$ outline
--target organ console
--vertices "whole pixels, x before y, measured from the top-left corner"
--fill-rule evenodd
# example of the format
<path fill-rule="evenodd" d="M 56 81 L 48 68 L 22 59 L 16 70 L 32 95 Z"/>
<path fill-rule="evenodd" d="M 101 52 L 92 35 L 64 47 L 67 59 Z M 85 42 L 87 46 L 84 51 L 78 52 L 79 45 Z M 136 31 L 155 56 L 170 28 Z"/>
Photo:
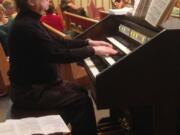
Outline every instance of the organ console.
<path fill-rule="evenodd" d="M 153 131 L 153 135 L 176 135 L 176 108 L 180 102 L 179 94 L 180 95 L 179 77 L 180 71 L 180 42 L 179 37 L 180 33 L 180 29 L 178 28 L 173 29 L 160 27 L 154 27 L 142 20 L 131 16 L 115 15 L 110 15 L 83 33 L 76 37 L 78 39 L 84 39 L 89 38 L 97 40 L 103 40 L 112 44 L 114 48 L 119 51 L 118 55 L 106 57 L 95 56 L 87 58 L 84 61 L 85 67 L 93 83 L 94 88 L 92 91 L 93 96 L 99 109 L 112 108 L 120 108 L 126 106 L 140 106 L 149 105 L 153 106 L 153 114 L 154 120 Z"/>

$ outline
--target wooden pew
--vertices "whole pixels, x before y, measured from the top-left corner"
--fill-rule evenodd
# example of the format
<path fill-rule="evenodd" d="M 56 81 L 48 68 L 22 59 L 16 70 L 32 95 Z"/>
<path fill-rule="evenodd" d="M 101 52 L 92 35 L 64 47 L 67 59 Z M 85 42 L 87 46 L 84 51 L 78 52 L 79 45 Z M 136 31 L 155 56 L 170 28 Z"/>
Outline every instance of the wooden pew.
<path fill-rule="evenodd" d="M 60 64 L 59 67 L 59 72 L 60 78 L 61 76 L 64 80 L 68 80 L 78 84 L 82 85 L 86 87 L 90 87 L 88 86 L 90 81 L 89 82 L 89 77 L 88 77 L 86 72 L 84 68 L 80 66 L 79 67 L 76 63 L 72 63 L 70 64 Z M 69 35 L 65 34 L 64 33 L 57 30 L 45 23 L 42 24 L 51 32 L 54 33 L 55 36 L 58 36 L 65 39 L 71 39 L 71 37 Z"/>
<path fill-rule="evenodd" d="M 78 15 L 68 12 L 64 11 L 63 14 L 66 24 L 67 30 L 71 30 L 77 32 L 77 33 L 81 33 L 85 30 L 87 29 L 91 26 L 99 22 L 98 20 L 93 19 L 86 17 L 85 17 Z M 72 25 L 73 24 L 75 25 Z"/>
<path fill-rule="evenodd" d="M 71 36 L 64 33 L 58 30 L 47 24 L 43 22 L 44 23 L 42 23 L 45 28 L 46 26 L 46 30 L 47 29 L 55 36 L 62 37 L 64 39 L 71 39 Z"/>
<path fill-rule="evenodd" d="M 104 19 L 105 17 L 109 15 L 108 11 L 99 11 L 100 16 L 100 20 Z"/>
<path fill-rule="evenodd" d="M 4 96 L 3 95 L 7 94 L 8 90 L 8 88 L 10 85 L 9 76 L 8 78 L 9 63 L 7 58 L 5 54 L 2 46 L 0 42 L 0 96 Z"/>

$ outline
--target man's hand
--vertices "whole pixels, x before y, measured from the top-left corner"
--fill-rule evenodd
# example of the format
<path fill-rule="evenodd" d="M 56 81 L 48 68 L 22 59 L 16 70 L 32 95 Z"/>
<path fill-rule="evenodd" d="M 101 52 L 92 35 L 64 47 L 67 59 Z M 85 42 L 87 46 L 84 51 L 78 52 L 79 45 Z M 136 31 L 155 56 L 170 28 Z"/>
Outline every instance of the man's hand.
<path fill-rule="evenodd" d="M 103 56 L 105 56 L 114 55 L 118 53 L 118 51 L 114 50 L 111 44 L 107 42 L 103 41 L 94 40 L 88 39 L 89 45 L 92 46 L 93 50 L 94 49 L 96 55 Z"/>
<path fill-rule="evenodd" d="M 93 40 L 89 39 L 88 42 L 89 40 L 89 45 L 92 46 L 107 46 L 112 48 L 112 44 L 109 43 L 104 41 Z"/>
<path fill-rule="evenodd" d="M 119 52 L 115 50 L 111 47 L 107 46 L 92 46 L 92 47 L 94 50 L 96 55 L 103 56 L 105 56 L 114 55 L 118 53 Z"/>

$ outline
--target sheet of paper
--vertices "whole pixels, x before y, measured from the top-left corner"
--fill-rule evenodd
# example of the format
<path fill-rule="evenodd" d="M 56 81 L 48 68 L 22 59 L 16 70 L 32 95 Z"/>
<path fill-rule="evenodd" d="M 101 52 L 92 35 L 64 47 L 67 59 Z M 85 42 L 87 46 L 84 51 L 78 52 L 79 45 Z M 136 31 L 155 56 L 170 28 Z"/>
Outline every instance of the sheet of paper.
<path fill-rule="evenodd" d="M 70 131 L 69 129 L 63 120 L 60 115 L 50 115 L 52 116 L 47 116 L 41 117 L 38 119 L 38 123 L 39 122 L 44 133 L 48 134 L 53 133 L 60 132 L 65 133 L 69 133 Z"/>
<path fill-rule="evenodd" d="M 23 135 L 40 134 L 44 134 L 61 133 L 70 133 L 70 132 L 69 128 L 68 128 L 63 120 L 60 115 L 47 115 L 49 116 L 35 117 L 31 117 L 20 119 L 13 119 L 7 120 L 4 122 L 0 123 L 0 135 Z"/>
<path fill-rule="evenodd" d="M 13 124 L 14 122 L 15 126 L 15 127 L 18 133 L 18 135 L 28 135 L 32 134 L 43 133 L 41 127 L 38 122 L 37 119 L 38 118 L 28 117 L 30 118 L 26 118 L 19 120 L 11 120 Z"/>
<path fill-rule="evenodd" d="M 121 9 L 109 9 L 109 14 L 122 15 L 130 13 L 132 13 L 133 9 L 132 7 L 125 7 Z"/>
<path fill-rule="evenodd" d="M 133 13 L 133 14 L 131 15 L 136 16 L 140 18 L 144 19 L 149 8 L 150 4 L 152 0 L 135 0 L 134 8 Z"/>
<path fill-rule="evenodd" d="M 18 135 L 18 133 L 16 132 L 14 124 L 9 122 L 3 122 L 5 123 L 0 123 L 0 135 Z"/>
<path fill-rule="evenodd" d="M 153 0 L 152 3 L 151 3 L 145 18 L 145 20 L 151 24 L 151 25 L 156 26 L 157 26 L 163 14 L 167 8 L 171 1 L 172 0 Z"/>
<path fill-rule="evenodd" d="M 138 7 L 139 3 L 140 5 L 141 0 L 135 0 L 134 3 L 134 7 L 132 15 L 134 16 L 136 14 Z"/>

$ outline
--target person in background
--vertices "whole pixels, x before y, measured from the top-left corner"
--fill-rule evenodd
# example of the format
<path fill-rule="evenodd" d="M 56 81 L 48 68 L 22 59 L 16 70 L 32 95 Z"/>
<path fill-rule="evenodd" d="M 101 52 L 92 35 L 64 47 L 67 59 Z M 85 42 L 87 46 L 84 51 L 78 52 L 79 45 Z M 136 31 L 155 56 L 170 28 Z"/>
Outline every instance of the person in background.
<path fill-rule="evenodd" d="M 112 0 L 112 7 L 115 9 L 120 9 L 126 7 L 134 7 L 134 0 Z"/>
<path fill-rule="evenodd" d="M 6 10 L 5 12 L 9 19 L 13 20 L 16 16 L 17 14 L 14 1 L 12 0 L 3 0 L 2 4 Z"/>
<path fill-rule="evenodd" d="M 125 7 L 127 3 L 126 0 L 113 0 L 115 1 L 112 0 L 112 5 L 114 9 L 118 9 L 123 8 Z"/>
<path fill-rule="evenodd" d="M 46 11 L 46 15 L 45 15 L 41 17 L 41 21 L 49 25 L 58 30 L 63 32 L 64 30 L 64 25 L 63 21 L 61 17 L 55 14 L 55 10 L 53 6 L 51 5 L 50 5 L 48 10 Z"/>
<path fill-rule="evenodd" d="M 12 21 L 7 17 L 5 13 L 5 9 L 1 3 L 0 6 L 0 41 L 4 50 L 4 51 L 7 57 L 9 55 L 8 52 L 8 48 L 7 43 L 9 30 L 11 26 Z"/>
<path fill-rule="evenodd" d="M 176 5 L 174 5 L 178 8 L 180 8 L 180 0 L 177 0 Z"/>
<path fill-rule="evenodd" d="M 61 2 L 60 6 L 62 11 L 66 11 L 69 12 L 83 16 L 87 17 L 85 16 L 87 16 L 85 11 L 84 8 L 80 7 L 79 7 L 76 5 L 75 4 L 74 0 L 61 0 Z"/>
<path fill-rule="evenodd" d="M 91 56 L 95 55 L 104 56 L 114 55 L 118 52 L 112 48 L 112 45 L 106 42 L 88 39 L 86 40 L 69 40 L 61 39 L 55 40 L 43 26 L 40 20 L 41 16 L 49 7 L 49 0 L 15 0 L 18 10 L 18 14 L 13 23 L 8 40 L 8 45 L 10 52 L 10 64 L 9 77 L 11 84 L 10 96 L 13 103 L 16 108 L 27 109 L 35 109 L 52 110 L 56 109 L 65 121 L 66 123 L 70 123 L 72 128 L 72 135 L 97 135 L 96 123 L 94 111 L 92 101 L 88 95 L 87 90 L 80 86 L 64 80 L 58 75 L 57 64 L 69 63 L 79 61 Z"/>
<path fill-rule="evenodd" d="M 1 26 L 7 23 L 8 21 L 8 19 L 6 15 L 5 14 L 5 9 L 1 3 L 0 5 L 0 24 Z"/>
<path fill-rule="evenodd" d="M 179 18 L 180 16 L 180 0 L 177 0 L 175 5 L 172 10 L 171 15 L 172 17 L 176 17 Z"/>

